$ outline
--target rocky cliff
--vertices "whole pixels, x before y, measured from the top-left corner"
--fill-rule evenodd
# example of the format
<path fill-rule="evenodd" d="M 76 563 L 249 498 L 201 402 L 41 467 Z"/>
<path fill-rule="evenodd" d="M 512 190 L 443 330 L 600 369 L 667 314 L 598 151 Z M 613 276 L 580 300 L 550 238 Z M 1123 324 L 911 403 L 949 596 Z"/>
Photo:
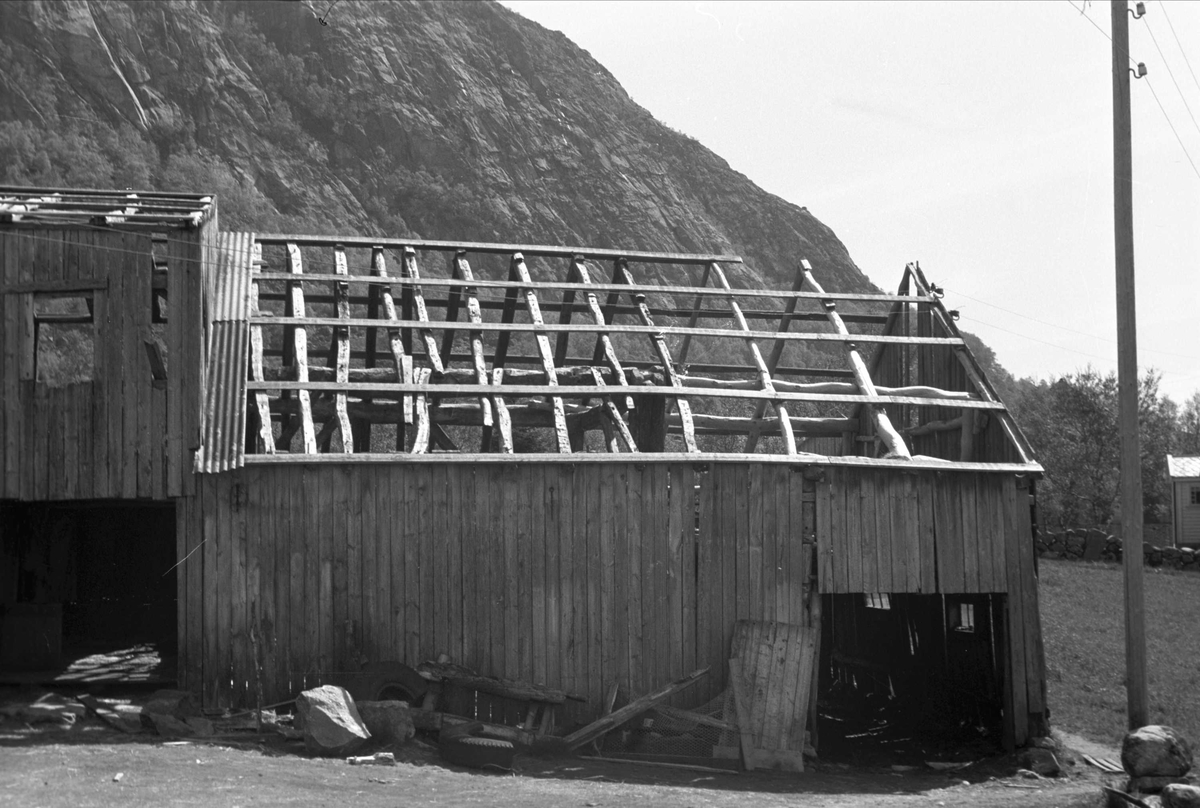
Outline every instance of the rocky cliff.
<path fill-rule="evenodd" d="M 668 128 L 631 100 L 607 70 L 566 38 L 491 2 L 423 3 L 339 0 L 323 21 L 329 2 L 34 0 L 0 5 L 0 175 L 8 182 L 171 187 L 218 192 L 226 227 L 359 232 L 426 237 L 739 253 L 757 281 L 786 286 L 800 257 L 812 259 L 830 288 L 871 289 L 836 236 L 806 210 L 763 191 L 698 142 Z"/>

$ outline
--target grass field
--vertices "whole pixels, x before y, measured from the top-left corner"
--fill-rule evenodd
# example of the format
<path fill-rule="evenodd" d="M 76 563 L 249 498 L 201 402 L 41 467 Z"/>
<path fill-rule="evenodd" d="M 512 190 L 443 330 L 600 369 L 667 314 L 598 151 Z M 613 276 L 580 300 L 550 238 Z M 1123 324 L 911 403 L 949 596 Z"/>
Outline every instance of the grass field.
<path fill-rule="evenodd" d="M 1122 569 L 1117 564 L 1040 560 L 1040 603 L 1046 651 L 1052 726 L 1107 744 L 1118 743 L 1125 733 L 1124 640 Z M 1200 742 L 1200 574 L 1146 568 L 1145 590 L 1151 723 L 1172 725 L 1193 743 Z"/>

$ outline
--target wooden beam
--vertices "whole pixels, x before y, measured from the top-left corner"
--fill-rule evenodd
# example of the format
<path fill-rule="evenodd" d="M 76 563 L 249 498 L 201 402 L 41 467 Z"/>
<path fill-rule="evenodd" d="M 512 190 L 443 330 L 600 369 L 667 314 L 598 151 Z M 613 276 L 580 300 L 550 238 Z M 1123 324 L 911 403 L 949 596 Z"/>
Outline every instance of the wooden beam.
<path fill-rule="evenodd" d="M 388 328 L 388 342 L 394 365 L 395 376 L 399 384 L 407 384 L 412 382 L 412 360 L 410 355 L 406 352 L 401 332 L 396 327 Z M 404 395 L 402 400 L 403 408 L 403 417 L 397 421 L 396 449 L 403 452 L 406 442 L 406 425 L 414 422 L 413 403 L 412 395 Z M 394 299 L 390 287 L 384 284 L 377 287 L 383 315 L 390 323 L 398 320 Z M 372 278 L 387 278 L 387 269 L 383 249 L 378 247 L 372 250 Z"/>
<path fill-rule="evenodd" d="M 568 749 L 574 750 L 599 738 L 628 721 L 647 711 L 676 693 L 686 689 L 708 673 L 709 667 L 704 667 L 674 681 L 652 693 L 641 697 L 619 709 L 566 736 L 563 740 Z"/>
<path fill-rule="evenodd" d="M 695 328 L 699 319 L 704 298 L 703 294 L 696 294 L 692 310 L 688 322 L 688 328 Z M 691 342 L 691 334 L 683 336 L 679 349 L 679 365 L 685 365 Z M 707 286 L 713 263 L 705 264 L 699 287 L 703 288 Z"/>
<path fill-rule="evenodd" d="M 312 418 L 310 392 L 302 388 L 297 388 L 297 396 L 300 406 L 300 418 L 299 427 L 301 435 L 303 454 L 317 454 L 317 448 L 315 430 Z M 302 384 L 308 381 L 307 333 L 303 324 L 299 322 L 294 330 L 292 343 L 297 371 L 297 382 Z M 305 316 L 305 305 L 302 285 L 297 279 L 289 284 L 291 307 L 296 319 L 304 320 Z M 300 249 L 294 244 L 287 244 L 287 253 L 291 274 L 295 278 L 304 273 Z"/>
<path fill-rule="evenodd" d="M 788 299 L 783 313 L 778 322 L 777 331 L 785 333 L 789 330 L 792 320 L 796 318 L 797 297 L 792 297 Z M 771 352 L 767 360 L 767 367 L 773 378 L 777 374 L 783 351 L 786 346 L 786 342 L 778 339 L 773 343 Z M 756 448 L 759 435 L 758 431 L 752 431 L 748 434 L 744 450 L 749 454 Z M 792 292 L 800 292 L 803 286 L 804 280 L 803 272 L 799 269 L 795 274 L 792 288 Z M 760 402 L 755 406 L 754 419 L 762 419 L 768 402 Z M 776 379 L 777 386 L 783 383 Z"/>
<path fill-rule="evenodd" d="M 642 322 L 649 330 L 651 342 L 663 365 L 663 370 L 672 388 L 683 389 L 679 375 L 676 371 L 662 331 L 655 329 L 653 320 L 646 307 L 644 294 L 637 293 L 630 296 L 639 310 Z M 674 400 L 681 419 L 685 448 L 691 454 L 699 451 L 695 441 L 690 404 L 685 397 L 676 397 Z M 633 281 L 625 261 L 619 260 L 614 263 L 614 278 L 622 280 L 631 285 Z"/>
<path fill-rule="evenodd" d="M 420 334 L 426 348 L 427 360 L 433 371 L 440 372 L 444 370 L 436 340 L 433 335 L 421 284 L 411 284 L 411 293 L 417 319 L 421 327 Z M 415 251 L 411 248 L 405 248 L 403 255 L 404 278 L 415 280 L 420 280 L 420 274 Z M 439 328 L 453 330 L 453 323 L 439 323 Z"/>
<path fill-rule="evenodd" d="M 472 328 L 469 333 L 470 337 L 471 356 L 476 383 L 483 385 L 488 384 L 488 373 L 483 349 L 482 332 Z M 464 252 L 459 251 L 452 260 L 452 277 L 468 281 L 473 280 L 473 274 Z M 467 286 L 464 290 L 469 321 L 473 324 L 482 323 L 482 317 L 478 299 L 473 288 Z M 487 396 L 481 396 L 480 401 L 484 427 L 491 427 L 493 423 L 490 400 Z M 446 362 L 453 356 L 447 348 Z"/>
<path fill-rule="evenodd" d="M 597 351 L 600 355 L 592 366 L 599 364 L 599 358 L 603 358 L 612 370 L 616 384 L 624 388 L 629 387 L 623 366 L 616 354 L 615 349 L 607 333 L 601 332 L 597 340 Z M 600 307 L 595 293 L 589 290 L 585 295 L 585 301 L 594 323 L 602 326 L 606 324 L 605 314 Z M 586 286 L 590 284 L 590 275 L 583 259 L 576 258 L 572 263 L 569 276 L 578 280 L 580 284 Z M 634 409 L 635 405 L 631 397 L 626 395 L 623 402 L 626 410 Z"/>
<path fill-rule="evenodd" d="M 276 449 L 274 440 L 269 398 L 264 390 L 252 393 L 259 427 L 255 448 L 255 452 L 273 454 Z M 250 361 L 251 380 L 264 381 L 263 347 L 262 326 L 250 326 L 249 331 L 251 356 Z M 259 314 L 257 271 L 257 264 L 252 260 L 250 268 L 249 311 L 251 315 Z M 261 258 L 261 246 L 255 241 L 253 245 L 254 257 Z"/>
<path fill-rule="evenodd" d="M 892 425 L 885 411 L 872 403 L 867 408 L 877 431 L 888 449 L 887 456 L 902 459 L 912 459 L 902 438 Z M 863 360 L 853 342 L 848 340 L 844 344 L 845 353 L 855 376 L 856 383 L 863 394 L 870 397 L 876 397 L 877 393 Z M 850 337 L 849 333 L 836 310 L 836 304 L 830 299 L 823 302 L 830 323 L 839 335 Z M 818 294 L 824 291 L 812 274 L 811 266 L 806 260 L 802 260 L 803 278 Z"/>
<path fill-rule="evenodd" d="M 428 398 L 427 394 L 418 394 L 415 403 L 417 428 L 411 454 L 423 454 L 428 451 L 431 423 Z M 417 371 L 417 384 L 424 384 L 428 382 L 428 378 L 431 371 L 427 368 L 422 368 Z"/>
<path fill-rule="evenodd" d="M 569 454 L 572 450 L 568 432 L 562 398 L 558 396 L 551 396 L 558 449 L 561 453 Z M 538 333 L 535 338 L 546 375 L 546 387 L 551 388 L 559 387 L 549 339 L 546 335 Z M 525 295 L 526 308 L 534 326 L 543 325 L 535 290 L 526 290 Z M 526 283 L 532 282 L 523 257 L 519 252 L 512 256 L 510 273 L 515 277 Z"/>
<path fill-rule="evenodd" d="M 624 333 L 650 335 L 690 335 L 742 340 L 748 339 L 781 340 L 792 342 L 867 343 L 917 344 L 959 346 L 964 343 L 959 337 L 904 337 L 867 334 L 752 331 L 744 332 L 739 329 L 707 328 L 689 328 L 680 326 L 610 325 L 543 323 L 539 325 L 503 321 L 482 323 L 478 326 L 481 331 L 499 332 L 501 341 L 515 333 Z M 311 327 L 332 327 L 342 324 L 336 318 L 259 316 L 250 321 L 259 325 L 278 326 L 304 325 Z M 456 328 L 456 324 L 418 320 L 398 320 L 400 327 L 437 331 Z M 344 323 L 352 327 L 369 327 L 377 324 L 366 319 L 352 318 Z M 640 316 L 650 317 L 649 309 L 644 304 L 636 307 Z M 497 358 L 507 355 L 507 345 L 502 355 L 498 343 Z M 601 363 L 598 357 L 593 363 Z"/>
<path fill-rule="evenodd" d="M 493 392 L 492 399 L 496 415 L 496 425 L 499 430 L 500 451 L 504 454 L 514 454 L 514 448 L 512 433 L 512 424 L 504 398 L 497 392 Z M 498 388 L 503 384 L 504 368 L 496 368 L 492 371 L 493 379 L 493 387 Z"/>
<path fill-rule="evenodd" d="M 350 347 L 350 334 L 349 327 L 334 329 L 333 335 L 336 352 L 336 382 L 347 383 L 349 379 Z M 354 453 L 354 434 L 347 411 L 347 395 L 343 392 L 336 392 L 334 396 L 337 427 L 341 434 L 344 453 Z M 339 319 L 349 319 L 350 311 L 348 298 L 349 290 L 349 283 L 340 283 L 335 286 L 336 309 Z M 334 247 L 335 274 L 347 275 L 347 268 L 345 252 L 341 247 Z"/>
<path fill-rule="evenodd" d="M 761 389 L 767 392 L 775 392 L 770 370 L 767 365 L 756 342 L 748 338 L 747 343 L 755 366 L 758 372 Z M 786 405 L 778 401 L 772 401 L 780 421 L 781 432 L 787 454 L 793 455 L 797 452 L 795 440 L 788 414 Z M 749 333 L 751 330 L 735 298 L 731 297 L 728 302 L 734 318 L 744 332 Z M 728 290 L 732 289 L 723 271 L 718 264 L 711 264 L 712 274 L 716 277 L 719 287 Z M 750 441 L 748 435 L 747 446 L 749 447 Z"/>
<path fill-rule="evenodd" d="M 904 302 L 923 303 L 932 302 L 928 296 L 903 296 L 892 294 L 844 293 L 831 292 L 821 295 L 811 292 L 770 289 L 735 289 L 732 295 L 740 299 L 782 300 L 797 299 L 873 302 Z M 478 279 L 469 283 L 450 278 L 427 278 L 422 280 L 422 286 L 428 288 L 447 288 L 472 286 L 478 290 L 494 289 L 506 292 L 523 292 L 529 289 L 541 292 L 573 290 L 577 292 L 585 292 L 589 290 L 577 283 L 557 281 L 523 283 L 515 280 L 488 280 Z M 629 291 L 633 293 L 674 295 L 691 294 L 701 297 L 727 299 L 730 293 L 716 288 L 653 284 L 630 284 Z M 618 295 L 626 291 L 620 283 L 598 283 L 591 286 L 591 291 L 602 292 Z M 287 282 L 287 273 L 262 272 L 263 282 Z M 339 281 L 335 275 L 314 273 L 308 278 L 314 281 Z M 370 276 L 352 275 L 347 279 L 353 283 L 367 283 L 373 281 Z"/>

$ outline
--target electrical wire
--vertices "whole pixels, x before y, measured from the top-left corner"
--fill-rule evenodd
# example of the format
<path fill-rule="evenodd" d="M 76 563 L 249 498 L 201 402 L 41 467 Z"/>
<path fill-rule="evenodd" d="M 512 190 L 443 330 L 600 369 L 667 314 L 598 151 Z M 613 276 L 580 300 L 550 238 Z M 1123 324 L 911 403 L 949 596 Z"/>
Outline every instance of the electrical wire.
<path fill-rule="evenodd" d="M 1171 79 L 1198 133 L 1200 133 L 1200 127 L 1186 99 L 1160 46 L 1159 45 L 1148 20 L 1143 18 L 1147 30 L 1157 51 L 1161 57 Z"/>
<path fill-rule="evenodd" d="M 971 318 L 972 322 L 1045 345 L 1069 352 L 1105 361 L 1113 361 L 1115 357 L 1109 356 L 1102 356 L 1066 347 L 1059 344 L 1036 338 L 1024 333 L 1010 330 L 975 318 Z"/>
<path fill-rule="evenodd" d="M 1187 148 L 1179 134 L 1156 93 L 1148 76 L 1144 78 L 1149 89 L 1152 95 L 1182 150 L 1198 179 L 1200 179 L 1200 169 L 1198 169 Z"/>
<path fill-rule="evenodd" d="M 1160 4 L 1165 18 L 1192 77 L 1198 89 L 1200 89 L 1200 80 L 1198 80 L 1195 72 L 1192 68 L 1191 64 L 1175 30 L 1167 12 L 1166 5 L 1160 0 Z"/>
<path fill-rule="evenodd" d="M 1103 28 L 1087 15 L 1086 11 L 1086 7 L 1077 6 L 1072 0 L 1066 0 L 1070 5 L 1079 12 L 1081 16 L 1085 19 L 1111 43 L 1112 41 L 1111 36 Z M 1131 63 L 1136 66 L 1136 62 L 1126 50 L 1124 53 Z"/>

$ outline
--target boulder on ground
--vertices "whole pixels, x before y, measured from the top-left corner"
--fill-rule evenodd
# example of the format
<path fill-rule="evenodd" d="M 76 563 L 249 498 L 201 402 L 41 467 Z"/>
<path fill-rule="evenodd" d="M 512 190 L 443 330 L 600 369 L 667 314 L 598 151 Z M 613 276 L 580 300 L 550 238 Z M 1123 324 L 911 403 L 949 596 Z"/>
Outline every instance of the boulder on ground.
<path fill-rule="evenodd" d="M 165 737 L 190 737 L 198 734 L 197 729 L 185 722 L 170 715 L 154 713 L 148 713 L 142 712 L 141 719 L 143 726 L 149 726 L 159 735 Z"/>
<path fill-rule="evenodd" d="M 302 724 L 302 731 L 307 750 L 316 755 L 343 757 L 352 755 L 372 736 L 363 721 L 350 694 L 344 688 L 328 685 L 303 691 L 296 700 L 298 716 Z"/>
<path fill-rule="evenodd" d="M 201 717 L 201 712 L 191 693 L 186 691 L 163 689 L 154 692 L 142 706 L 142 712 L 146 714 L 154 714 L 171 716 L 182 721 L 190 717 Z"/>
<path fill-rule="evenodd" d="M 1192 751 L 1186 740 L 1172 728 L 1160 725 L 1149 725 L 1128 733 L 1122 742 L 1121 760 L 1125 771 L 1132 777 L 1181 777 L 1190 771 L 1193 761 Z"/>
<path fill-rule="evenodd" d="M 357 706 L 362 719 L 373 738 L 385 744 L 404 743 L 414 736 L 415 731 L 408 703 L 396 700 L 386 701 L 365 701 L 357 702 Z"/>
<path fill-rule="evenodd" d="M 1061 771 L 1061 767 L 1054 753 L 1048 748 L 1035 747 L 1024 750 L 1021 756 L 1021 762 L 1024 767 L 1044 777 L 1057 777 Z"/>
<path fill-rule="evenodd" d="M 1200 808 L 1200 787 L 1192 785 L 1171 784 L 1164 787 L 1161 793 L 1162 804 L 1164 808 Z"/>
<path fill-rule="evenodd" d="M 1127 789 L 1130 793 L 1147 794 L 1158 794 L 1167 786 L 1175 784 L 1188 784 L 1188 779 L 1183 777 L 1159 776 L 1144 776 L 1132 778 L 1128 781 Z"/>

